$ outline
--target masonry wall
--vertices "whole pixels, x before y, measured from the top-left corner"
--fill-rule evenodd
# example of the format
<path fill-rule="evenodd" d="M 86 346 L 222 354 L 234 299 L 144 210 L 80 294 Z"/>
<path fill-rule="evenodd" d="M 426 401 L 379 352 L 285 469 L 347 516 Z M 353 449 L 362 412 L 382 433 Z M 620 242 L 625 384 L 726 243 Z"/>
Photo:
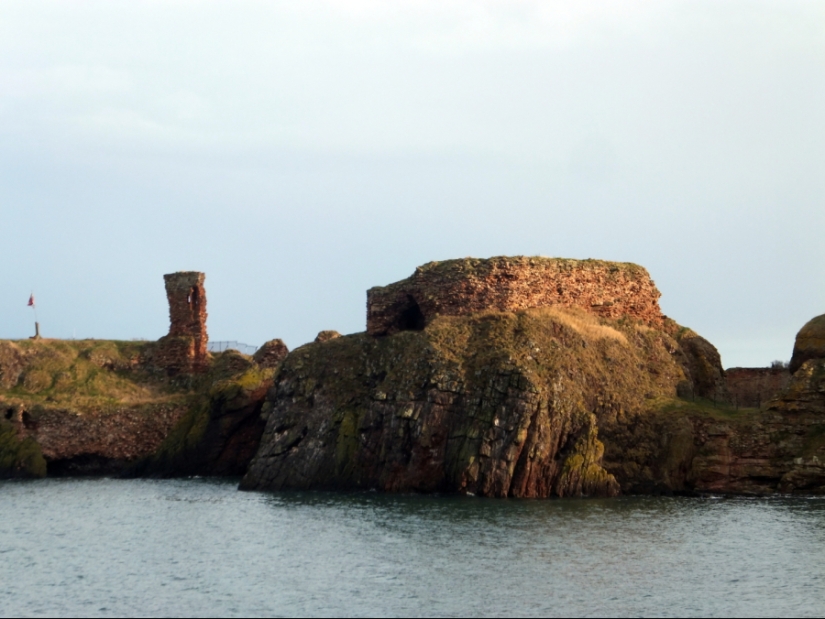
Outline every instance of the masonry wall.
<path fill-rule="evenodd" d="M 777 396 L 790 382 L 790 373 L 787 369 L 767 368 L 734 368 L 726 370 L 725 375 L 728 389 L 733 403 L 741 407 L 760 407 Z"/>
<path fill-rule="evenodd" d="M 207 348 L 208 340 L 207 325 L 206 297 L 204 285 L 205 274 L 198 272 L 178 272 L 164 276 L 170 315 L 170 327 L 169 334 L 160 340 L 155 360 L 156 365 L 165 368 L 170 375 L 196 373 L 204 371 L 208 365 L 209 355 Z"/>
<path fill-rule="evenodd" d="M 411 277 L 388 286 L 371 288 L 367 293 L 367 332 L 373 335 L 387 335 L 404 330 L 419 330 L 438 315 L 458 316 L 486 310 L 509 311 L 556 305 L 582 308 L 594 314 L 608 318 L 632 317 L 655 326 L 661 325 L 664 319 L 658 303 L 660 293 L 646 270 L 638 265 L 592 260 L 575 260 L 529 257 L 498 257 L 485 260 L 468 259 L 429 263 L 418 268 Z"/>

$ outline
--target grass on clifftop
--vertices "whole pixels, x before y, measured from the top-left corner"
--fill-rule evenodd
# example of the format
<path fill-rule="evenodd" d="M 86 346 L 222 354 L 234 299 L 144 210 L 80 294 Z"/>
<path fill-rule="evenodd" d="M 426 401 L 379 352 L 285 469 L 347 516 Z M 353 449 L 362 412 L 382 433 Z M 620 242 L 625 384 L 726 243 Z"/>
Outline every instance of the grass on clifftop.
<path fill-rule="evenodd" d="M 743 422 L 753 420 L 754 416 L 758 415 L 765 410 L 757 408 L 738 407 L 730 403 L 718 402 L 702 398 L 691 399 L 677 398 L 666 398 L 658 400 L 652 408 L 656 409 L 664 413 L 672 413 L 693 414 L 699 417 L 705 417 L 721 421 L 739 421 Z"/>
<path fill-rule="evenodd" d="M 165 400 L 182 391 L 160 377 L 153 376 L 137 368 L 142 350 L 149 344 L 145 342 L 134 342 L 99 340 L 23 340 L 19 341 L 0 341 L 0 400 L 15 401 L 25 404 L 45 404 L 81 412 L 106 409 L 121 405 L 137 405 Z"/>

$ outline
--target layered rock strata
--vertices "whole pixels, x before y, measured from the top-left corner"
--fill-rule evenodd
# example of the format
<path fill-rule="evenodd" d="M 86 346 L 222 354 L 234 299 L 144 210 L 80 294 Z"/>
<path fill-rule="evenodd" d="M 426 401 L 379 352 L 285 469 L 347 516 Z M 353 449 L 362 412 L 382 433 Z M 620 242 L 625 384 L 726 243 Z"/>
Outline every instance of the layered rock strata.
<path fill-rule="evenodd" d="M 652 412 L 635 425 L 614 428 L 604 439 L 607 446 L 606 467 L 622 481 L 623 491 L 637 493 L 680 492 L 763 496 L 777 494 L 825 494 L 825 360 L 812 360 L 803 364 L 780 395 L 761 409 L 749 410 L 676 402 Z"/>
<path fill-rule="evenodd" d="M 594 260 L 573 260 L 536 257 L 498 257 L 484 260 L 469 259 L 432 262 L 419 267 L 410 278 L 387 286 L 371 288 L 367 293 L 367 332 L 371 335 L 388 335 L 407 330 L 421 330 L 437 316 L 462 316 L 488 310 L 512 312 L 529 308 L 554 306 L 577 307 L 604 318 L 632 317 L 652 326 L 661 326 L 664 319 L 658 304 L 660 294 L 646 270 L 638 265 Z"/>
<path fill-rule="evenodd" d="M 540 308 L 511 313 L 483 312 L 461 317 L 438 316 L 422 331 L 402 332 L 386 339 L 359 334 L 299 348 L 286 359 L 263 410 L 268 419 L 261 446 L 241 486 L 247 489 L 321 488 L 375 488 L 387 491 L 466 492 L 486 496 L 540 497 L 592 495 L 613 496 L 621 492 L 620 481 L 604 466 L 601 427 L 633 423 L 651 400 L 675 396 L 677 385 L 687 378 L 676 354 L 681 349 L 675 338 L 638 322 L 603 321 L 580 309 Z"/>

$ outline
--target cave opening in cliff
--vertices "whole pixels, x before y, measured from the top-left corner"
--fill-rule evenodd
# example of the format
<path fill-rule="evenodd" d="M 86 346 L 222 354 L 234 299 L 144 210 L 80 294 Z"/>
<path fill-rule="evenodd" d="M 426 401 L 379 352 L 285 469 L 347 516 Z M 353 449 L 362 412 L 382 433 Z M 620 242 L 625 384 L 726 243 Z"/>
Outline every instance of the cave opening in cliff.
<path fill-rule="evenodd" d="M 407 302 L 400 313 L 397 325 L 399 330 L 404 331 L 420 331 L 424 329 L 426 325 L 426 320 L 418 304 L 411 295 L 407 295 Z"/>

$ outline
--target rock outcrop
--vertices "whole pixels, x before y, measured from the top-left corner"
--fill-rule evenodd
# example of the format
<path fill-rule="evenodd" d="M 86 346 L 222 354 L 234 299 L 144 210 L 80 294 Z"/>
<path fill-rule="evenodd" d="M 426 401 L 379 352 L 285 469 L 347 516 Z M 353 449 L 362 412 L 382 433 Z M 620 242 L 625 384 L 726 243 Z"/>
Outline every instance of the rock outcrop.
<path fill-rule="evenodd" d="M 790 364 L 790 372 L 794 373 L 801 368 L 806 361 L 814 359 L 821 359 L 825 358 L 825 315 L 821 315 L 808 322 L 799 332 L 796 337 L 792 358 Z"/>
<path fill-rule="evenodd" d="M 259 412 L 273 374 L 288 352 L 280 340 L 271 341 L 259 351 L 258 361 L 232 350 L 213 355 L 206 352 L 206 304 L 203 273 L 181 273 L 165 276 L 171 321 L 170 334 L 157 342 L 72 341 L 42 340 L 0 343 L 0 477 L 23 476 L 104 474 L 189 475 L 242 475 L 257 448 L 264 427 Z"/>
<path fill-rule="evenodd" d="M 341 335 L 338 331 L 332 330 L 323 330 L 318 333 L 315 340 L 316 343 L 321 343 L 325 342 L 341 337 Z"/>
<path fill-rule="evenodd" d="M 633 264 L 586 260 L 553 259 L 538 257 L 498 257 L 485 260 L 469 259 L 432 262 L 419 267 L 410 278 L 384 287 L 374 287 L 367 292 L 367 332 L 371 335 L 390 335 L 401 331 L 422 329 L 438 316 L 461 316 L 489 310 L 511 312 L 532 308 L 556 306 L 581 308 L 599 317 L 617 319 L 624 317 L 632 317 L 652 326 L 660 326 L 664 319 L 658 304 L 659 292 L 645 269 Z"/>
<path fill-rule="evenodd" d="M 248 489 L 312 488 L 375 488 L 388 491 L 465 492 L 486 496 L 542 497 L 591 495 L 612 496 L 620 492 L 620 483 L 603 464 L 602 427 L 634 420 L 652 399 L 673 397 L 685 375 L 675 355 L 680 347 L 674 338 L 639 321 L 609 321 L 575 308 L 534 308 L 513 313 L 483 312 L 457 317 L 439 316 L 423 330 L 402 332 L 383 339 L 360 334 L 299 348 L 286 359 L 264 408 L 268 419 L 261 446 L 241 486 Z"/>
<path fill-rule="evenodd" d="M 679 396 L 693 400 L 697 397 L 709 399 L 717 403 L 726 403 L 730 401 L 731 397 L 727 387 L 726 377 L 718 350 L 707 340 L 689 329 L 681 328 L 676 329 L 668 320 L 665 326 L 668 331 L 674 335 L 679 347 L 677 355 L 688 380 L 686 384 L 680 384 L 678 391 Z"/>
<path fill-rule="evenodd" d="M 272 384 L 273 368 L 261 368 L 250 361 L 247 367 L 240 375 L 234 373 L 221 381 L 218 376 L 207 391 L 196 397 L 176 426 L 168 432 L 163 441 L 152 453 L 127 469 L 128 476 L 170 477 L 195 475 L 208 476 L 240 476 L 245 473 L 252 458 L 257 450 L 264 427 L 261 411 L 265 396 Z"/>
<path fill-rule="evenodd" d="M 244 489 L 373 488 L 386 491 L 461 492 L 500 497 L 613 496 L 619 493 L 722 493 L 760 495 L 778 493 L 825 493 L 825 395 L 825 361 L 806 361 L 786 389 L 778 388 L 768 406 L 749 408 L 737 398 L 755 386 L 755 377 L 726 376 L 717 350 L 706 339 L 660 315 L 657 292 L 643 268 L 608 263 L 499 258 L 489 261 L 455 261 L 425 265 L 411 279 L 368 292 L 368 332 L 300 347 L 284 361 L 262 411 L 268 419 L 259 450 L 241 484 Z M 553 272 L 562 280 L 554 288 Z"/>
<path fill-rule="evenodd" d="M 676 402 L 652 414 L 634 427 L 621 428 L 618 434 L 604 439 L 608 447 L 605 466 L 621 479 L 625 492 L 683 492 L 765 496 L 775 494 L 825 494 L 825 361 L 807 361 L 794 375 L 788 387 L 762 409 L 738 410 L 728 407 L 698 406 L 694 403 Z M 634 445 L 633 449 L 609 449 L 615 445 Z"/>
<path fill-rule="evenodd" d="M 659 313 L 658 293 L 644 270 L 634 265 L 521 258 L 431 263 L 403 282 L 370 291 L 370 332 L 348 336 L 322 331 L 314 342 L 289 353 L 281 340 L 268 341 L 252 358 L 232 350 L 203 357 L 199 351 L 206 336 L 203 278 L 193 273 L 167 279 L 173 327 L 161 343 L 34 340 L 0 343 L 0 477 L 96 474 L 159 476 L 192 475 L 243 475 L 243 489 L 315 488 L 468 493 L 493 497 L 612 496 L 622 493 L 825 494 L 825 355 L 818 346 L 821 317 L 805 325 L 797 340 L 793 375 L 781 368 L 723 370 L 719 353 L 708 341 Z M 553 289 L 551 273 L 560 278 Z"/>
<path fill-rule="evenodd" d="M 263 368 L 275 368 L 285 359 L 289 352 L 288 348 L 281 339 L 275 339 L 267 342 L 257 350 L 253 356 L 254 361 Z"/>

